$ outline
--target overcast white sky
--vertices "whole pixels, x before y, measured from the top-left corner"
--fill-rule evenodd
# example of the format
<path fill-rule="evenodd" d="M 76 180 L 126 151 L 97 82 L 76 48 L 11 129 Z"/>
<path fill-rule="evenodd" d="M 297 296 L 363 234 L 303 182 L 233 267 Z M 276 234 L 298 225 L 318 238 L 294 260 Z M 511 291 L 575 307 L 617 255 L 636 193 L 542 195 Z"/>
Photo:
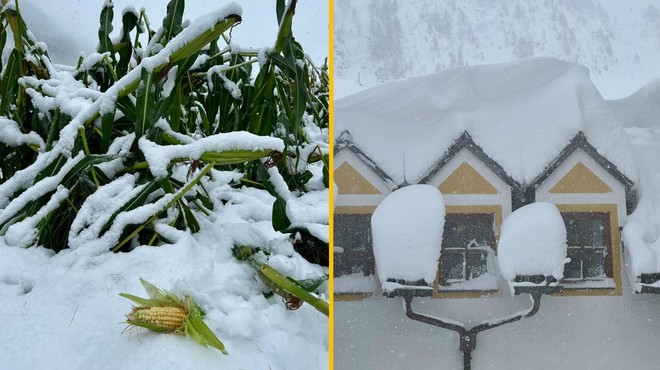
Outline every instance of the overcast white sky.
<path fill-rule="evenodd" d="M 66 48 L 66 42 L 47 42 L 58 38 L 58 34 L 62 33 L 75 42 L 76 47 L 82 48 L 87 54 L 94 51 L 98 41 L 99 16 L 104 0 L 17 0 L 30 29 L 35 33 L 37 38 L 46 41 L 52 55 L 54 46 Z M 328 0 L 299 0 L 294 19 L 294 35 L 317 65 L 321 65 L 328 54 Z M 243 7 L 243 22 L 232 31 L 233 42 L 243 47 L 257 47 L 270 46 L 274 43 L 278 27 L 275 12 L 276 0 L 244 0 L 236 2 Z M 159 27 L 166 12 L 167 0 L 114 0 L 115 7 L 114 28 L 117 33 L 121 27 L 121 13 L 125 6 L 132 5 L 138 10 L 145 8 L 153 28 Z M 187 0 L 183 18 L 193 20 L 207 12 L 223 7 L 231 1 Z M 73 64 L 77 55 L 77 51 L 72 60 L 55 60 L 60 63 Z"/>

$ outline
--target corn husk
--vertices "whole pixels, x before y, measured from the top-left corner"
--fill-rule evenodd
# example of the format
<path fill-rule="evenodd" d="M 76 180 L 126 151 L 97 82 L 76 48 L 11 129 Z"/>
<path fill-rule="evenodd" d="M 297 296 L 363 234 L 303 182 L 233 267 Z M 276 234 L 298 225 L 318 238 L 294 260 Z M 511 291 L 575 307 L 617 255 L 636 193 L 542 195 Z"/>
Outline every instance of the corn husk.
<path fill-rule="evenodd" d="M 216 348 L 224 354 L 228 354 L 222 342 L 202 320 L 204 314 L 190 297 L 186 296 L 182 299 L 171 292 L 161 290 L 145 280 L 140 280 L 150 298 L 144 298 L 125 293 L 118 294 L 138 304 L 132 308 L 130 313 L 126 315 L 127 322 L 130 326 L 143 328 L 160 333 L 174 333 L 188 336 L 203 346 L 210 346 Z"/>

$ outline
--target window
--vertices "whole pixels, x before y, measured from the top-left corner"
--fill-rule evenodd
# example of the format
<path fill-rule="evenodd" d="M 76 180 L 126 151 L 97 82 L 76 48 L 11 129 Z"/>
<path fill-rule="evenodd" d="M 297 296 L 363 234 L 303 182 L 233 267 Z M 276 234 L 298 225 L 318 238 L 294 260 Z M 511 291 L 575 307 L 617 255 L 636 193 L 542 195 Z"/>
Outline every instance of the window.
<path fill-rule="evenodd" d="M 564 282 L 575 282 L 589 280 L 601 280 L 612 277 L 612 266 L 610 252 L 610 241 L 609 214 L 601 212 L 586 212 L 576 213 L 562 213 L 566 227 L 568 248 L 567 255 L 571 258 L 571 262 L 565 265 L 564 272 Z"/>
<path fill-rule="evenodd" d="M 439 271 L 440 285 L 448 285 L 459 283 L 479 277 L 487 272 L 488 255 L 495 245 L 494 228 L 494 214 L 482 213 L 469 214 L 465 213 L 446 214 Z"/>
<path fill-rule="evenodd" d="M 365 275 L 373 275 L 374 271 L 374 261 L 372 244 L 371 225 L 371 214 L 334 214 L 334 245 L 343 249 L 340 257 L 335 259 L 335 272 L 336 276 L 357 273 L 361 273 Z"/>

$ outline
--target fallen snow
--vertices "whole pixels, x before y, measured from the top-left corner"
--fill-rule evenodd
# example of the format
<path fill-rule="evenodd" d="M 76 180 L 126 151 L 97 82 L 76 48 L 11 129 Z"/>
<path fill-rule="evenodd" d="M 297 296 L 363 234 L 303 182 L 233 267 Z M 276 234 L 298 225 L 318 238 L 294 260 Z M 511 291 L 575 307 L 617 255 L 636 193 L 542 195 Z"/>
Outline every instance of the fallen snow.
<path fill-rule="evenodd" d="M 9 369 L 185 369 L 214 369 L 218 367 L 233 369 L 320 369 L 328 367 L 328 318 L 307 304 L 295 311 L 287 311 L 278 295 L 266 299 L 262 293 L 267 290 L 250 265 L 233 257 L 230 249 L 235 245 L 252 245 L 272 253 L 268 263 L 296 279 L 315 278 L 327 273 L 327 268 L 309 263 L 294 251 L 288 235 L 273 231 L 271 223 L 271 206 L 274 198 L 264 190 L 231 187 L 228 182 L 239 178 L 240 174 L 212 170 L 213 181 L 206 183 L 210 196 L 218 202 L 211 221 L 200 217 L 201 231 L 195 235 L 160 224 L 155 227 L 172 243 L 156 247 L 140 246 L 128 253 L 99 253 L 101 242 L 89 237 L 79 248 L 65 250 L 57 254 L 40 247 L 26 249 L 8 247 L 0 236 L 0 315 L 5 321 L 0 335 L 2 367 Z M 131 311 L 132 302 L 119 296 L 120 292 L 146 296 L 139 282 L 141 277 L 165 289 L 192 296 L 206 314 L 205 321 L 227 347 L 230 356 L 224 356 L 212 348 L 205 348 L 185 337 L 132 330 L 125 332 L 124 315 Z M 105 214 L 111 211 L 88 199 L 86 212 Z M 132 174 L 120 179 L 130 186 Z M 122 185 L 122 181 L 106 185 L 109 189 Z M 309 198 L 321 201 L 323 196 Z M 327 300 L 327 284 L 323 294 Z M 314 202 L 314 207 L 325 206 Z"/>
<path fill-rule="evenodd" d="M 440 256 L 445 214 L 444 201 L 440 192 L 437 188 L 429 185 L 410 185 L 395 191 L 387 196 L 378 206 L 374 212 L 371 221 L 373 240 L 373 249 L 378 277 L 381 284 L 385 284 L 388 279 L 402 280 L 413 282 L 423 279 L 429 284 L 434 281 Z"/>
<path fill-rule="evenodd" d="M 218 134 L 200 139 L 188 144 L 162 146 L 152 142 L 143 137 L 139 140 L 138 145 L 148 163 L 151 173 L 156 177 L 163 177 L 167 175 L 167 168 L 171 161 L 175 159 L 179 159 L 198 160 L 204 153 L 211 152 L 217 152 L 245 150 L 249 151 L 272 150 L 283 151 L 284 147 L 283 141 L 279 138 L 259 136 L 248 132 L 238 131 Z"/>
<path fill-rule="evenodd" d="M 398 183 L 404 182 L 403 168 L 409 183 L 416 183 L 445 152 L 464 131 L 468 131 L 476 143 L 512 177 L 522 183 L 530 183 L 551 162 L 579 131 L 583 131 L 591 144 L 635 183 L 638 177 L 629 141 L 617 118 L 590 79 L 588 70 L 583 66 L 551 58 L 531 58 L 508 63 L 459 67 L 448 69 L 431 75 L 390 82 L 337 100 L 335 106 L 335 131 L 339 136 L 345 129 L 350 132 L 357 146 Z M 404 157 L 416 159 L 406 161 L 404 166 Z"/>
<path fill-rule="evenodd" d="M 567 251 L 567 240 L 565 224 L 559 211 L 554 204 L 545 202 L 538 202 L 521 207 L 509 215 L 502 224 L 500 237 L 498 245 L 498 256 L 501 275 L 507 280 L 511 281 L 518 275 L 534 275 L 553 276 L 558 280 L 563 279 L 563 272 Z"/>
<path fill-rule="evenodd" d="M 30 132 L 27 134 L 23 134 L 15 121 L 8 119 L 4 117 L 0 117 L 0 142 L 1 142 L 9 146 L 19 146 L 25 144 L 38 146 L 41 150 L 45 145 L 43 140 L 36 132 Z"/>
<path fill-rule="evenodd" d="M 660 168 L 658 160 L 660 153 L 660 129 L 657 124 L 645 128 L 633 127 L 626 129 L 632 141 L 638 165 L 642 174 L 638 186 L 639 197 L 638 204 L 634 212 L 629 216 L 627 224 L 623 228 L 622 236 L 628 264 L 627 268 L 635 290 L 639 291 L 642 287 L 635 280 L 643 273 L 656 273 L 660 271 Z"/>

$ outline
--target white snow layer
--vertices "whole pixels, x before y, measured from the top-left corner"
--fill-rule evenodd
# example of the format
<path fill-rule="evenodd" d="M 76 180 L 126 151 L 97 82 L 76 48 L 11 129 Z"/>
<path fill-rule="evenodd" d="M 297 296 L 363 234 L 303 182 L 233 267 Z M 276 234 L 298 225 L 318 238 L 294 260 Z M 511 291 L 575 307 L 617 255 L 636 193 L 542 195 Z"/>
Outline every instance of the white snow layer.
<path fill-rule="evenodd" d="M 373 248 L 378 276 L 382 285 L 389 279 L 400 279 L 412 282 L 424 279 L 429 285 L 434 281 L 440 256 L 445 214 L 444 198 L 438 189 L 429 185 L 411 185 L 395 191 L 387 196 L 379 205 L 374 212 L 371 220 L 373 239 Z"/>
<path fill-rule="evenodd" d="M 539 202 L 527 205 L 518 209 L 509 215 L 504 221 L 501 228 L 501 233 L 498 245 L 498 253 L 500 272 L 505 279 L 510 281 L 514 279 L 516 275 L 536 275 L 553 276 L 559 281 L 563 276 L 563 270 L 567 252 L 567 240 L 565 224 L 559 211 L 553 203 Z"/>
<path fill-rule="evenodd" d="M 655 273 L 660 272 L 660 168 L 658 160 L 660 153 L 660 129 L 656 127 L 631 127 L 626 130 L 631 139 L 641 174 L 638 186 L 639 199 L 636 209 L 629 217 L 627 222 L 622 231 L 622 238 L 626 253 L 628 271 L 635 290 L 639 291 L 641 287 L 636 281 L 642 273 Z"/>
<path fill-rule="evenodd" d="M 163 177 L 167 175 L 167 167 L 173 159 L 183 159 L 198 160 L 205 152 L 216 152 L 218 153 L 226 151 L 243 150 L 255 151 L 260 150 L 273 150 L 284 151 L 284 144 L 282 140 L 278 138 L 259 136 L 246 132 L 238 131 L 236 132 L 222 133 L 200 139 L 192 143 L 181 145 L 175 145 L 161 146 L 150 141 L 144 137 L 140 138 L 138 145 L 149 165 L 149 169 L 155 177 Z"/>
<path fill-rule="evenodd" d="M 103 248 L 104 241 L 91 238 L 93 230 L 110 211 L 90 197 L 80 210 L 93 217 L 78 235 L 81 239 L 89 231 L 85 244 L 56 254 L 41 247 L 15 248 L 6 246 L 6 238 L 0 237 L 0 314 L 5 323 L 0 334 L 2 369 L 216 369 L 323 369 L 328 367 L 328 318 L 306 303 L 296 311 L 288 311 L 278 296 L 267 298 L 262 294 L 266 289 L 249 263 L 238 261 L 230 252 L 233 245 L 252 245 L 271 252 L 269 264 L 295 279 L 316 278 L 327 273 L 327 268 L 309 263 L 294 251 L 288 235 L 274 231 L 271 224 L 272 196 L 265 191 L 252 188 L 233 188 L 227 183 L 238 176 L 232 172 L 213 171 L 213 180 L 205 185 L 213 199 L 218 200 L 212 221 L 199 216 L 202 230 L 195 235 L 160 224 L 156 229 L 171 242 L 157 247 L 139 246 L 129 253 L 108 253 Z M 134 303 L 117 295 L 121 292 L 147 296 L 139 282 L 140 277 L 178 294 L 191 296 L 206 314 L 204 321 L 226 345 L 229 355 L 225 356 L 213 348 L 204 348 L 185 336 L 152 333 L 144 330 L 125 331 L 125 315 Z M 102 189 L 110 193 L 118 191 L 120 186 L 133 187 L 134 175 L 125 175 Z"/>
<path fill-rule="evenodd" d="M 10 146 L 19 146 L 25 144 L 29 144 L 37 146 L 41 149 L 46 145 L 43 140 L 36 132 L 30 132 L 27 134 L 23 134 L 16 122 L 5 117 L 0 117 L 0 142 Z"/>
<path fill-rule="evenodd" d="M 588 69 L 584 66 L 551 58 L 530 58 L 508 63 L 451 68 L 431 75 L 390 82 L 337 100 L 335 107 L 335 131 L 338 135 L 346 129 L 350 132 L 355 144 L 399 184 L 404 180 L 403 167 L 408 181 L 414 183 L 422 177 L 464 131 L 468 132 L 485 153 L 500 164 L 510 176 L 520 182 L 530 183 L 551 162 L 579 131 L 583 131 L 591 144 L 633 181 L 637 182 L 637 173 L 628 137 L 618 123 L 617 118 L 590 79 Z M 403 162 L 404 155 L 415 160 Z"/>

